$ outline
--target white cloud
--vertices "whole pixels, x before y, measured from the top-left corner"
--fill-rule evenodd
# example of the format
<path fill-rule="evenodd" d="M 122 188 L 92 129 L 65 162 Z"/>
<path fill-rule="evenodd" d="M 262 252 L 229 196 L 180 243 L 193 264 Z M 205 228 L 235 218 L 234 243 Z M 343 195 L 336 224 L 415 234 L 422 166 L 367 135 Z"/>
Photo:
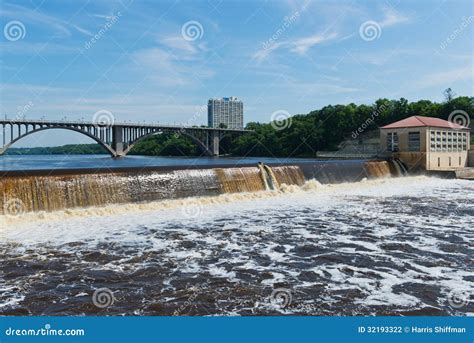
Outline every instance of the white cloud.
<path fill-rule="evenodd" d="M 292 40 L 287 40 L 279 42 L 275 42 L 268 46 L 263 48 L 255 53 L 254 52 L 253 58 L 259 61 L 265 60 L 271 53 L 281 48 L 285 48 L 290 50 L 291 52 L 296 53 L 302 55 L 306 53 L 309 49 L 315 46 L 335 39 L 339 36 L 334 32 L 329 33 L 323 32 L 311 36 L 299 38 Z"/>
<path fill-rule="evenodd" d="M 143 69 L 149 78 L 168 86 L 188 85 L 196 82 L 196 79 L 208 78 L 214 75 L 214 71 L 202 65 L 202 60 L 199 54 L 189 50 L 187 54 L 185 49 L 177 52 L 167 51 L 161 48 L 156 47 L 137 51 L 133 54 L 133 58 Z"/>
<path fill-rule="evenodd" d="M 22 22 L 23 20 L 25 25 L 28 23 L 38 23 L 49 27 L 57 33 L 59 37 L 70 37 L 71 35 L 70 27 L 74 28 L 79 32 L 86 35 L 92 36 L 91 32 L 79 26 L 63 20 L 56 18 L 52 16 L 46 15 L 37 10 L 33 10 L 27 7 L 17 5 L 9 4 L 2 4 L 2 10 L 0 14 L 3 17 L 13 18 L 17 21 L 20 17 Z M 28 30 L 28 24 L 27 26 L 27 32 Z"/>
<path fill-rule="evenodd" d="M 429 87 L 443 85 L 445 88 L 449 86 L 453 83 L 458 81 L 469 80 L 473 80 L 473 68 L 472 64 L 464 67 L 433 73 L 426 75 L 417 83 L 418 86 L 423 87 Z"/>
<path fill-rule="evenodd" d="M 384 27 L 388 27 L 407 22 L 410 20 L 410 17 L 395 10 L 395 8 L 387 6 L 384 6 L 382 9 L 384 15 L 384 19 L 378 23 L 382 28 Z"/>
<path fill-rule="evenodd" d="M 291 51 L 299 54 L 303 54 L 307 52 L 307 50 L 316 45 L 328 41 L 335 39 L 337 36 L 337 34 L 333 32 L 334 33 L 325 34 L 327 33 L 318 34 L 311 36 L 299 39 L 291 43 L 292 46 Z"/>
<path fill-rule="evenodd" d="M 189 53 L 194 54 L 198 52 L 199 50 L 199 46 L 198 46 L 192 42 L 186 40 L 181 36 L 169 36 L 171 37 L 167 37 L 160 39 L 160 42 L 166 46 L 170 48 L 183 51 Z"/>
<path fill-rule="evenodd" d="M 259 61 L 265 60 L 274 50 L 276 50 L 284 45 L 285 42 L 276 42 L 278 43 L 273 43 L 273 44 L 267 47 L 265 47 L 258 51 L 253 55 L 253 58 Z"/>

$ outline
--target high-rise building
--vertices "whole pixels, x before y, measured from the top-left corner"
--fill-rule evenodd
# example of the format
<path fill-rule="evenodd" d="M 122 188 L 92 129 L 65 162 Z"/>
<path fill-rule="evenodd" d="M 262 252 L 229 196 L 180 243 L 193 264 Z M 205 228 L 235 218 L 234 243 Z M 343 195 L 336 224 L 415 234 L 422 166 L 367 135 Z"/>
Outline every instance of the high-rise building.
<path fill-rule="evenodd" d="M 243 129 L 243 102 L 234 97 L 229 98 L 213 99 L 208 100 L 208 127 L 224 127 L 231 129 Z"/>

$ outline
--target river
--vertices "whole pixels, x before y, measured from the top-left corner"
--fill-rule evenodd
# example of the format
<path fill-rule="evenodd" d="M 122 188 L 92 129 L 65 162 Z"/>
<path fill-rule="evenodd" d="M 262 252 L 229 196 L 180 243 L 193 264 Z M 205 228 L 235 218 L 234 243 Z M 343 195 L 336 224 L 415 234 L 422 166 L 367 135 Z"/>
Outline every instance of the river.
<path fill-rule="evenodd" d="M 0 225 L 0 258 L 2 266 L 0 277 L 0 313 L 6 315 L 459 315 L 474 314 L 473 302 L 468 302 L 474 291 L 473 249 L 474 231 L 474 183 L 466 180 L 442 179 L 424 176 L 410 176 L 367 180 L 359 182 L 322 185 L 311 179 L 302 185 L 282 186 L 279 190 L 227 194 L 150 202 L 146 204 L 119 204 L 51 212 L 35 212 L 7 218 Z"/>
<path fill-rule="evenodd" d="M 131 155 L 124 158 L 113 159 L 108 155 L 5 155 L 0 157 L 0 171 L 27 170 L 43 170 L 66 169 L 92 169 L 107 168 L 111 169 L 120 168 L 136 168 L 151 167 L 180 166 L 190 168 L 197 165 L 201 166 L 230 165 L 255 164 L 259 162 L 270 163 L 291 163 L 313 161 L 318 161 L 313 159 L 254 157 L 189 157 L 133 156 Z"/>

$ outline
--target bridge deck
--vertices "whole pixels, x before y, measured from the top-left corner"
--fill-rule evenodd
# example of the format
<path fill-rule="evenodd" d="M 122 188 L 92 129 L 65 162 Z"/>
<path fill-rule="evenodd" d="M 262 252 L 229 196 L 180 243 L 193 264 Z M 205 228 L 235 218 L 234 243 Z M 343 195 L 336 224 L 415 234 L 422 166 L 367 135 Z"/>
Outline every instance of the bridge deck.
<path fill-rule="evenodd" d="M 81 125 L 88 126 L 111 127 L 117 126 L 117 127 L 140 128 L 149 128 L 179 130 L 188 129 L 193 130 L 197 129 L 199 130 L 212 131 L 243 132 L 254 132 L 251 130 L 222 128 L 204 127 L 196 126 L 174 125 L 155 123 L 143 123 L 121 122 L 115 122 L 111 124 L 97 122 L 77 121 L 60 121 L 43 120 L 21 119 L 22 120 L 14 119 L 0 119 L 0 125 L 4 125 L 15 124 L 20 125 L 24 124 L 35 125 L 69 126 L 77 126 Z"/>

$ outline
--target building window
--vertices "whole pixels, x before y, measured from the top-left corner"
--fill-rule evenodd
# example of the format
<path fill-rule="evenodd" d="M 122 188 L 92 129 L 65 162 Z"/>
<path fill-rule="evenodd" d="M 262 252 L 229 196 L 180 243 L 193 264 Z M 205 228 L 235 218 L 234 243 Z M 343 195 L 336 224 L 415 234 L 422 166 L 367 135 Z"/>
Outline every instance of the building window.
<path fill-rule="evenodd" d="M 461 166 L 461 157 L 459 157 L 459 166 Z"/>
<path fill-rule="evenodd" d="M 440 158 L 438 156 L 438 167 L 440 167 Z"/>
<path fill-rule="evenodd" d="M 420 150 L 420 132 L 409 132 L 408 135 L 408 145 L 409 151 L 415 151 L 419 152 Z"/>
<path fill-rule="evenodd" d="M 431 131 L 430 136 L 430 150 L 434 152 L 437 151 L 442 151 L 442 144 L 441 131 Z"/>
<path fill-rule="evenodd" d="M 449 157 L 449 165 L 451 168 L 451 157 Z"/>
<path fill-rule="evenodd" d="M 398 134 L 396 133 L 388 133 L 387 136 L 387 150 L 393 152 L 397 152 L 399 151 L 398 144 Z"/>

